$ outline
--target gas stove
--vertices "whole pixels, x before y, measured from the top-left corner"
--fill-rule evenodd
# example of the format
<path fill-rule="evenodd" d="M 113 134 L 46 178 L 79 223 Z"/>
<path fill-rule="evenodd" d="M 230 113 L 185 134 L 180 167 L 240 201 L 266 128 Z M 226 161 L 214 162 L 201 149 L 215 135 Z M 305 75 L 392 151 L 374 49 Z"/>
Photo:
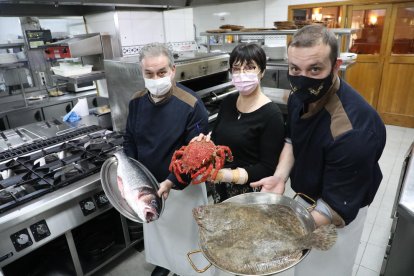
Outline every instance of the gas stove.
<path fill-rule="evenodd" d="M 5 265 L 63 234 L 69 230 L 112 208 L 101 188 L 99 176 L 99 172 L 103 162 L 122 146 L 123 140 L 122 134 L 101 129 L 95 126 L 91 126 L 60 136 L 38 142 L 1 153 L 0 160 L 0 268 Z"/>

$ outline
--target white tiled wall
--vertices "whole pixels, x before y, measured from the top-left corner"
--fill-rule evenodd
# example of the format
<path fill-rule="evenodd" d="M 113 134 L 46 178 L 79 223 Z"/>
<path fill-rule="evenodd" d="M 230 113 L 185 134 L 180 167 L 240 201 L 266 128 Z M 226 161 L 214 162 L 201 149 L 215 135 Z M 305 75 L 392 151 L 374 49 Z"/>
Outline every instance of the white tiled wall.
<path fill-rule="evenodd" d="M 194 34 L 193 19 L 193 8 L 189 8 L 185 9 L 172 10 L 163 12 L 164 17 L 165 33 L 165 42 L 176 42 L 191 41 L 195 38 Z"/>
<path fill-rule="evenodd" d="M 20 22 L 18 17 L 0 17 L 0 44 L 4 44 L 8 43 L 8 40 L 14 40 L 18 38 L 18 36 L 22 36 L 22 30 L 20 24 Z"/>
<path fill-rule="evenodd" d="M 119 29 L 121 41 L 121 46 L 129 46 L 146 44 L 152 42 L 164 42 L 164 38 L 163 17 L 162 12 L 138 11 L 119 11 L 118 14 Z"/>
<path fill-rule="evenodd" d="M 85 34 L 86 30 L 83 17 L 80 16 L 73 17 L 59 18 L 39 18 L 39 23 L 43 29 L 50 29 L 52 33 L 52 38 L 59 34 L 64 35 L 74 35 Z"/>
<path fill-rule="evenodd" d="M 242 25 L 247 28 L 260 27 L 264 27 L 264 18 L 265 2 L 261 0 L 259 1 L 253 1 L 231 4 L 227 4 L 207 6 L 195 7 L 193 8 L 194 18 L 194 23 L 196 26 L 198 33 L 211 29 L 218 29 L 220 26 L 225 24 Z"/>

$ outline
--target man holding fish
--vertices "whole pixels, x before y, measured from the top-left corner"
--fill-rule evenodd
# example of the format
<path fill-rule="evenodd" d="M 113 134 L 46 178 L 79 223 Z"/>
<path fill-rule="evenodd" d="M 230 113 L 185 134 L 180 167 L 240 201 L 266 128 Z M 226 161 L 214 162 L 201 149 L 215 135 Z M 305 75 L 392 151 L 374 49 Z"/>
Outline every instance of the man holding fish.
<path fill-rule="evenodd" d="M 146 89 L 135 94 L 130 102 L 125 136 L 124 149 L 126 154 L 144 164 L 160 183 L 158 192 L 158 196 L 167 199 L 164 211 L 158 219 L 148 223 L 144 223 L 144 239 L 146 260 L 156 266 L 151 276 L 165 276 L 171 271 L 180 275 L 197 275 L 186 259 L 187 252 L 198 247 L 198 229 L 191 212 L 194 207 L 207 204 L 207 195 L 205 185 L 185 185 L 178 182 L 174 174 L 170 173 L 168 168 L 174 151 L 189 143 L 192 138 L 202 133 L 207 133 L 208 121 L 207 112 L 202 102 L 194 92 L 174 81 L 175 71 L 174 59 L 171 53 L 165 45 L 158 43 L 147 44 L 141 51 L 140 62 Z M 154 218 L 152 209 L 146 203 L 144 214 L 149 218 Z"/>
<path fill-rule="evenodd" d="M 288 47 L 289 79 L 292 89 L 288 104 L 287 137 L 274 175 L 251 184 L 252 187 L 262 187 L 262 191 L 283 194 L 285 187 L 285 183 L 290 176 L 292 189 L 297 193 L 303 193 L 317 201 L 316 207 L 311 213 L 317 226 L 333 223 L 338 226 L 338 241 L 329 251 L 313 251 L 300 263 L 295 268 L 295 275 L 351 275 L 367 213 L 367 207 L 373 200 L 382 179 L 382 175 L 378 162 L 385 145 L 386 135 L 385 126 L 377 113 L 357 92 L 338 76 L 338 71 L 342 62 L 338 57 L 338 44 L 336 36 L 323 26 L 309 25 L 297 31 Z M 302 200 L 306 207 L 310 205 L 306 200 Z"/>

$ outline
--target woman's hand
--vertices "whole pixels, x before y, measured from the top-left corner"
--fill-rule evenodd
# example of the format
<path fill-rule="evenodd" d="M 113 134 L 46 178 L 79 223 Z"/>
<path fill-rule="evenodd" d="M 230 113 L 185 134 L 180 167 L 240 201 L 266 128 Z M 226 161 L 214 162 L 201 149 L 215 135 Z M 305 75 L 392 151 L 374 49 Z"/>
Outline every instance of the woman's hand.
<path fill-rule="evenodd" d="M 204 140 L 208 142 L 211 140 L 211 132 L 210 132 L 206 135 L 202 133 L 201 133 L 197 136 L 193 138 L 190 142 L 190 143 L 196 141 L 200 141 Z"/>
<path fill-rule="evenodd" d="M 262 179 L 258 181 L 254 182 L 253 182 L 249 185 L 253 188 L 257 188 L 261 187 L 261 192 L 270 192 L 282 195 L 284 193 L 285 189 L 285 180 L 278 176 L 273 175 Z"/>
<path fill-rule="evenodd" d="M 163 197 L 165 201 L 167 199 L 170 191 L 173 185 L 173 182 L 171 180 L 167 179 L 160 183 L 160 187 L 157 193 L 159 197 Z"/>

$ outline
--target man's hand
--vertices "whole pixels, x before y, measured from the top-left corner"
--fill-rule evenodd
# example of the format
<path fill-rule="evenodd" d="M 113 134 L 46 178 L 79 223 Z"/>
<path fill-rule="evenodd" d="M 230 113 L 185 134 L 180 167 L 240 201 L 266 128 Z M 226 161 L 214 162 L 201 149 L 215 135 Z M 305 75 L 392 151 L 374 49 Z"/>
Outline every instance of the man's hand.
<path fill-rule="evenodd" d="M 264 178 L 259 181 L 253 182 L 249 185 L 253 188 L 257 188 L 262 187 L 261 192 L 270 192 L 282 195 L 284 193 L 285 189 L 285 180 L 277 176 L 274 175 L 269 177 Z"/>
<path fill-rule="evenodd" d="M 163 197 L 165 201 L 167 199 L 170 191 L 173 185 L 173 182 L 171 180 L 167 179 L 160 183 L 160 187 L 157 193 L 159 197 Z"/>

